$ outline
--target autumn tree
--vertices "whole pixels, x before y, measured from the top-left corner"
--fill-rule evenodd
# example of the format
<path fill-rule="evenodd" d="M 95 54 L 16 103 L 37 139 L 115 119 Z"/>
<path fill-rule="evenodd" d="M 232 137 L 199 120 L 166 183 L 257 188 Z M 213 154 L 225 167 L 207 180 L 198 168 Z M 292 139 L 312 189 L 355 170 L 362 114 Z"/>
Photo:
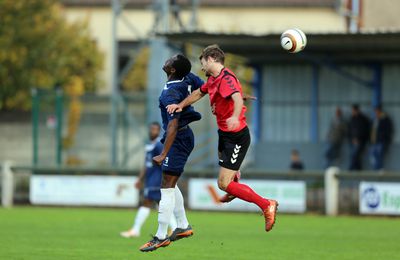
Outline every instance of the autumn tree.
<path fill-rule="evenodd" d="M 89 34 L 87 22 L 83 21 L 74 23 L 68 23 L 63 16 L 63 10 L 56 0 L 0 0 L 0 110 L 18 109 L 30 109 L 30 87 L 49 89 L 58 86 L 68 88 L 79 78 L 83 85 L 85 91 L 94 92 L 98 86 L 98 74 L 102 68 L 103 56 Z"/>

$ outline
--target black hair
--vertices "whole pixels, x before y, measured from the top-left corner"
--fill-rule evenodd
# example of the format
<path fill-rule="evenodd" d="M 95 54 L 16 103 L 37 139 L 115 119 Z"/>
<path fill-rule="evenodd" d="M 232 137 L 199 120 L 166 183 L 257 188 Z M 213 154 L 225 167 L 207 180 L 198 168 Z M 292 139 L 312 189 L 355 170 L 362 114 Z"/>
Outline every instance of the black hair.
<path fill-rule="evenodd" d="M 359 105 L 357 104 L 353 104 L 352 107 L 352 109 L 356 111 L 360 111 Z"/>
<path fill-rule="evenodd" d="M 172 64 L 172 67 L 175 68 L 176 72 L 175 73 L 176 77 L 181 78 L 182 78 L 189 74 L 191 70 L 191 63 L 188 58 L 181 54 L 178 54 Z"/>
<path fill-rule="evenodd" d="M 161 128 L 161 126 L 159 122 L 155 121 L 151 122 L 150 125 L 151 127 L 153 125 L 159 127 L 157 128 Z"/>

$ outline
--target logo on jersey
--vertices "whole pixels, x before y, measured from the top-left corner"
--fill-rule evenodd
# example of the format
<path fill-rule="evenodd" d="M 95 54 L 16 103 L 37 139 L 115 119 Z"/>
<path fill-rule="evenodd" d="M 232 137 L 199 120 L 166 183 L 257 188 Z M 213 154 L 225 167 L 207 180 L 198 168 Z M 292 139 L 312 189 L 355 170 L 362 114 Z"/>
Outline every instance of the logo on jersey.
<path fill-rule="evenodd" d="M 223 79 L 225 79 L 227 81 L 228 85 L 231 90 L 236 90 L 236 89 L 231 77 L 227 76 Z"/>
<path fill-rule="evenodd" d="M 241 146 L 240 146 L 236 144 L 234 149 L 234 153 L 233 151 L 231 158 L 231 163 L 234 164 L 236 163 L 239 153 Z"/>
<path fill-rule="evenodd" d="M 163 165 L 164 166 L 168 167 L 169 156 L 168 158 L 167 156 L 164 160 Z"/>

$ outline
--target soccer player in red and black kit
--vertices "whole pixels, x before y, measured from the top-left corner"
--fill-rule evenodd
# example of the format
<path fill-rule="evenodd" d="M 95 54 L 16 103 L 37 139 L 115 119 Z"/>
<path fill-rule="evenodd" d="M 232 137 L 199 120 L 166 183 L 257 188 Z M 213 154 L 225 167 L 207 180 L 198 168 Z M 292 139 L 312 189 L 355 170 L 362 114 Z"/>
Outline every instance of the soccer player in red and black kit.
<path fill-rule="evenodd" d="M 248 202 L 254 203 L 262 210 L 265 220 L 265 231 L 270 231 L 274 225 L 278 202 L 274 200 L 269 200 L 260 196 L 252 189 L 248 186 L 239 182 L 240 175 L 239 170 L 250 144 L 250 135 L 245 116 L 246 107 L 243 102 L 243 95 L 240 83 L 234 73 L 224 67 L 224 63 L 225 55 L 218 45 L 210 45 L 203 50 L 200 59 L 203 71 L 209 76 L 207 82 L 185 99 L 178 104 L 174 104 L 167 106 L 167 112 L 172 113 L 182 111 L 184 107 L 191 105 L 200 99 L 206 94 L 209 94 L 211 109 L 217 120 L 219 140 L 218 147 L 220 169 L 218 183 L 219 188 L 228 193 L 220 200 L 227 203 L 236 197 Z"/>

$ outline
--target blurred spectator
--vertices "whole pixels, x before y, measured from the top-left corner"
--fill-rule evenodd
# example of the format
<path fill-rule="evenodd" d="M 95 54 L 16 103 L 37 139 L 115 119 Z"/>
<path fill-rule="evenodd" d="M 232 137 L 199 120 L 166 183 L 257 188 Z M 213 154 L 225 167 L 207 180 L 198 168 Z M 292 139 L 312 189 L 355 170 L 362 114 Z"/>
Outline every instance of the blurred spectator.
<path fill-rule="evenodd" d="M 392 121 L 388 115 L 383 111 L 381 105 L 375 106 L 375 117 L 372 128 L 371 135 L 371 145 L 372 143 L 371 152 L 371 160 L 372 166 L 374 170 L 379 170 L 383 169 L 384 159 L 386 155 L 392 140 L 393 132 L 393 126 Z"/>
<path fill-rule="evenodd" d="M 363 158 L 362 157 L 364 153 L 367 143 L 370 137 L 370 120 L 360 111 L 358 103 L 352 106 L 352 115 L 350 120 L 349 129 L 349 134 L 351 145 L 351 160 L 349 170 L 362 170 L 362 162 Z"/>
<path fill-rule="evenodd" d="M 332 119 L 330 125 L 327 136 L 328 147 L 325 155 L 327 162 L 327 167 L 332 166 L 336 160 L 340 158 L 341 151 L 342 149 L 342 145 L 347 133 L 347 124 L 343 116 L 342 111 L 338 106 L 336 109 L 335 115 Z"/>
<path fill-rule="evenodd" d="M 298 150 L 294 149 L 291 151 L 290 164 L 290 169 L 293 170 L 300 171 L 304 169 L 304 165 L 302 161 L 301 160 L 300 155 Z"/>
<path fill-rule="evenodd" d="M 145 147 L 146 154 L 145 155 L 145 166 L 141 170 L 136 183 L 135 182 L 135 187 L 139 189 L 143 188 L 144 198 L 142 204 L 138 210 L 132 227 L 128 230 L 120 233 L 121 236 L 127 238 L 138 237 L 140 236 L 141 228 L 148 217 L 154 204 L 158 204 L 161 198 L 161 193 L 160 189 L 162 180 L 162 171 L 161 166 L 154 164 L 152 158 L 160 154 L 163 148 L 163 146 L 159 138 L 161 127 L 158 122 L 154 122 L 149 125 L 148 131 L 149 135 L 149 141 Z M 171 218 L 170 226 L 173 231 L 176 227 L 176 223 L 175 216 Z"/>

